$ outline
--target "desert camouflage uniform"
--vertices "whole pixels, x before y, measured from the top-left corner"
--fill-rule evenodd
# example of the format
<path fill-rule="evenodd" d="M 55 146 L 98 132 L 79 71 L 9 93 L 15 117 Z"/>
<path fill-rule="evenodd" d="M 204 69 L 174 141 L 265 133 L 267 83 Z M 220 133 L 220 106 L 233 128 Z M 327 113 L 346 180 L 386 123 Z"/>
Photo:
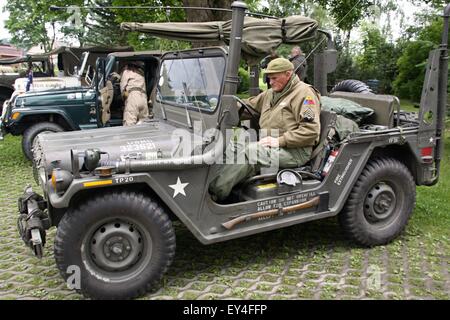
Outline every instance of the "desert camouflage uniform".
<path fill-rule="evenodd" d="M 125 102 L 125 107 L 123 121 L 125 126 L 134 125 L 148 118 L 149 114 L 145 82 L 144 76 L 139 72 L 133 70 L 127 69 L 122 73 L 120 85 L 120 89 Z"/>

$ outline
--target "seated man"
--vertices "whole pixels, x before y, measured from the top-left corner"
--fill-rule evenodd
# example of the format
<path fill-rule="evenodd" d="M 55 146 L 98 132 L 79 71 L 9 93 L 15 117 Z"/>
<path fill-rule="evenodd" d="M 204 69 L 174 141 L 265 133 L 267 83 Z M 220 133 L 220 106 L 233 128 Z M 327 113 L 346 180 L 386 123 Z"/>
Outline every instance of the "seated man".
<path fill-rule="evenodd" d="M 302 166 L 310 160 L 313 147 L 319 142 L 320 128 L 320 94 L 311 86 L 302 82 L 294 72 L 294 66 L 288 59 L 278 58 L 270 62 L 266 71 L 270 81 L 271 89 L 263 92 L 258 96 L 247 99 L 246 103 L 261 114 L 259 124 L 261 129 L 266 129 L 271 132 L 268 136 L 239 150 L 240 145 L 231 143 L 231 147 L 227 148 L 227 158 L 234 158 L 234 153 L 240 154 L 244 153 L 247 160 L 252 152 L 257 154 L 256 166 L 265 167 L 273 166 L 273 152 L 276 153 L 277 166 L 284 168 L 294 168 Z M 226 199 L 235 185 L 256 174 L 256 167 L 248 162 L 244 164 L 226 164 L 220 169 L 220 173 L 216 179 L 212 181 L 209 189 L 214 198 L 219 201 Z M 278 137 L 274 137 L 275 133 L 278 133 Z"/>
<path fill-rule="evenodd" d="M 120 83 L 120 88 L 125 105 L 123 120 L 125 126 L 134 125 L 148 118 L 149 114 L 144 73 L 144 63 L 137 61 L 130 61 L 125 67 L 122 73 Z"/>

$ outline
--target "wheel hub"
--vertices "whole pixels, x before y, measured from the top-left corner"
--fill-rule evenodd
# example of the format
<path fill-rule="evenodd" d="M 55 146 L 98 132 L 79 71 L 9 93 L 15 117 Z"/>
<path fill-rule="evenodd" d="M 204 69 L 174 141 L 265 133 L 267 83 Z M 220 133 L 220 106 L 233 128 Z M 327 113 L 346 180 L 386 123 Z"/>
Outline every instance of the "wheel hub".
<path fill-rule="evenodd" d="M 117 221 L 105 224 L 96 230 L 91 238 L 90 245 L 91 258 L 97 266 L 104 270 L 111 271 L 120 271 L 128 269 L 136 263 L 142 255 L 144 247 L 141 234 L 135 227 L 128 223 L 121 221 Z"/>
<path fill-rule="evenodd" d="M 396 202 L 397 202 L 395 193 L 392 187 L 385 183 L 378 183 L 370 190 L 366 197 L 364 205 L 364 213 L 367 219 L 372 222 L 379 222 L 384 220 L 390 217 L 394 211 L 396 206 Z"/>

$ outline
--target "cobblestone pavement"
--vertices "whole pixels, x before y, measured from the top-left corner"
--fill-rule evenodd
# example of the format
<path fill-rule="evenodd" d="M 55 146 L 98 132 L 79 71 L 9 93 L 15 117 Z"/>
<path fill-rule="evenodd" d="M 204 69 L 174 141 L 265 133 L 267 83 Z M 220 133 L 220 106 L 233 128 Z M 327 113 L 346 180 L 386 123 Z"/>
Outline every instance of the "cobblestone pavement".
<path fill-rule="evenodd" d="M 141 299 L 450 299 L 449 255 L 450 251 L 449 234 L 437 235 L 424 232 L 416 225 L 413 221 L 402 236 L 390 245 L 368 249 L 358 247 L 344 238 L 335 219 L 311 223 L 219 244 L 207 246 L 200 244 L 181 224 L 176 224 L 177 252 L 172 266 L 155 291 L 147 294 Z M 26 183 L 32 182 L 36 189 L 29 164 L 23 160 L 6 165 L 1 164 L 0 177 L 0 299 L 83 299 L 80 295 L 68 289 L 59 274 L 54 262 L 52 249 L 55 230 L 54 227 L 48 236 L 44 259 L 38 260 L 23 244 L 16 231 L 17 199 Z"/>

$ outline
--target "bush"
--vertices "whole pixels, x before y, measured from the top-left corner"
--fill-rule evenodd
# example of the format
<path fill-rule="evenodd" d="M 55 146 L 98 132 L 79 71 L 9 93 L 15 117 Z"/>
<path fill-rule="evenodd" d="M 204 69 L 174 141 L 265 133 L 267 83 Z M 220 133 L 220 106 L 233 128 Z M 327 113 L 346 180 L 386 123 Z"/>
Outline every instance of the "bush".
<path fill-rule="evenodd" d="M 399 69 L 399 73 L 394 83 L 395 94 L 401 98 L 409 99 L 416 102 L 420 100 L 421 93 L 425 75 L 426 63 L 430 50 L 434 47 L 434 43 L 427 41 L 414 41 L 407 44 L 404 49 L 402 54 L 397 63 Z"/>
<path fill-rule="evenodd" d="M 248 71 L 242 67 L 240 67 L 239 70 L 239 76 L 240 80 L 238 90 L 238 94 L 246 93 L 249 91 L 250 81 L 250 77 Z"/>

